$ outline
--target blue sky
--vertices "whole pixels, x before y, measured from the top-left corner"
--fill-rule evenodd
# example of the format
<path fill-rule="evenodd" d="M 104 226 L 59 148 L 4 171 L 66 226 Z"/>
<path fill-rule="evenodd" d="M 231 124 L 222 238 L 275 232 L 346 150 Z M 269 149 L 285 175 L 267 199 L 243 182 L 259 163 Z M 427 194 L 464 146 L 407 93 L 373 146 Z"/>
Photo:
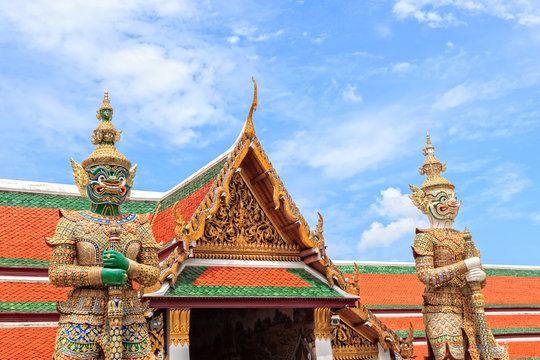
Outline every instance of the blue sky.
<path fill-rule="evenodd" d="M 448 164 L 445 176 L 455 184 L 458 196 L 463 202 L 455 228 L 469 227 L 485 264 L 540 265 L 540 211 L 538 207 L 539 175 L 536 144 L 540 141 L 540 5 L 532 1 L 463 0 L 327 1 L 221 1 L 144 1 L 43 1 L 0 3 L 0 106 L 4 112 L 0 137 L 0 178 L 72 184 L 69 157 L 82 161 L 93 149 L 89 138 L 98 121 L 94 118 L 105 88 L 109 89 L 116 127 L 124 133 L 118 149 L 139 166 L 134 188 L 141 190 L 166 191 L 227 149 L 239 134 L 252 101 L 251 75 L 258 81 L 259 106 L 254 118 L 257 135 L 294 200 L 314 228 L 319 210 L 325 218 L 325 236 L 332 259 L 354 260 L 412 261 L 411 249 L 415 227 L 426 227 L 426 220 L 408 201 L 408 184 L 420 185 L 424 180 L 416 170 L 424 161 L 425 132 L 430 131 L 438 159 Z"/>

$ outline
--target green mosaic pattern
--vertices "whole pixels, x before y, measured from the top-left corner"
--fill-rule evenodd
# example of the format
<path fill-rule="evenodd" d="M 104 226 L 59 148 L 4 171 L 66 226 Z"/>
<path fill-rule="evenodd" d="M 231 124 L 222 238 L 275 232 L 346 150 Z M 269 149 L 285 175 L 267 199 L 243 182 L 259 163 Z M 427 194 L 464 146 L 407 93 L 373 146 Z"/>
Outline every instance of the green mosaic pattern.
<path fill-rule="evenodd" d="M 223 167 L 226 161 L 226 159 L 217 164 L 213 167 L 207 170 L 208 171 L 194 181 L 179 189 L 175 192 L 164 199 L 163 199 L 161 203 L 160 212 L 169 208 L 177 202 L 194 193 L 209 182 L 215 179 Z"/>
<path fill-rule="evenodd" d="M 409 266 L 371 265 L 358 265 L 359 273 L 376 274 L 416 275 L 416 270 L 413 265 Z M 540 277 L 540 270 L 525 270 L 503 269 L 485 269 L 486 275 L 489 276 L 501 276 L 524 277 Z M 342 265 L 337 267 L 345 274 L 353 274 L 356 268 L 352 265 Z"/>
<path fill-rule="evenodd" d="M 56 312 L 56 302 L 0 302 L 0 312 Z"/>
<path fill-rule="evenodd" d="M 505 334 L 540 334 L 540 328 L 537 327 L 533 328 L 496 328 L 490 329 L 494 335 Z M 414 337 L 425 337 L 425 331 L 421 330 L 414 330 Z M 401 330 L 399 331 L 394 331 L 397 335 L 401 337 L 406 337 L 409 331 Z"/>
<path fill-rule="evenodd" d="M 169 289 L 164 296 L 205 296 L 228 297 L 314 297 L 319 298 L 334 297 L 344 297 L 338 292 L 329 288 L 327 284 L 321 281 L 303 269 L 285 269 L 305 281 L 313 287 L 309 288 L 277 287 L 254 287 L 232 286 L 196 286 L 192 284 L 208 267 L 200 266 L 187 266 L 178 277 L 175 289 Z"/>
<path fill-rule="evenodd" d="M 394 266 L 382 265 L 378 266 L 372 265 L 358 265 L 360 275 L 364 273 L 373 274 L 405 274 L 407 275 L 412 274 L 416 274 L 415 266 Z M 354 265 L 337 265 L 340 271 L 345 274 L 354 274 L 355 270 Z"/>
<path fill-rule="evenodd" d="M 33 194 L 13 192 L 0 192 L 0 206 L 22 207 L 29 208 L 59 209 L 78 210 L 90 210 L 90 205 L 89 200 L 81 197 L 76 197 L 52 195 Z M 128 201 L 120 207 L 123 212 L 131 212 L 140 214 L 153 213 L 158 203 L 154 201 Z"/>
<path fill-rule="evenodd" d="M 49 261 L 47 260 L 30 259 L 14 258 L 0 258 L 0 266 L 14 266 L 37 267 L 48 267 L 49 265 Z"/>

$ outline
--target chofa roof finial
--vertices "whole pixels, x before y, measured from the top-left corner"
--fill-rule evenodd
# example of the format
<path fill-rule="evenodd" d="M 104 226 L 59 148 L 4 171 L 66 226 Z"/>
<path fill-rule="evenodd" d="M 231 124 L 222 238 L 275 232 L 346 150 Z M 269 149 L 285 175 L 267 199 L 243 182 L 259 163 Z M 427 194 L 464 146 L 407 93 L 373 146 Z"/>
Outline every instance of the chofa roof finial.
<path fill-rule="evenodd" d="M 252 115 L 255 110 L 256 112 L 257 104 L 257 85 L 253 77 L 252 76 L 252 80 L 254 84 L 254 93 L 253 100 L 247 119 L 245 126 L 244 131 L 245 136 L 249 139 L 253 139 L 255 136 L 255 131 L 252 119 Z"/>

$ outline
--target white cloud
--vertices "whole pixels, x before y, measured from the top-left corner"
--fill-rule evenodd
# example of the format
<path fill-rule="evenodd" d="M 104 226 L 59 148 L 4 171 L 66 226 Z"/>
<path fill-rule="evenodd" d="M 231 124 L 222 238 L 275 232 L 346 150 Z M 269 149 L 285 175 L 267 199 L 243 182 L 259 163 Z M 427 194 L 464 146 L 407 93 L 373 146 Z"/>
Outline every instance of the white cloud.
<path fill-rule="evenodd" d="M 477 100 L 490 99 L 496 98 L 504 94 L 509 89 L 513 88 L 517 85 L 514 80 L 500 79 L 497 79 L 485 82 L 470 82 L 468 81 L 457 85 L 438 97 L 433 106 L 434 109 L 441 110 L 445 110 L 463 105 L 464 104 Z"/>
<path fill-rule="evenodd" d="M 112 104 L 116 107 L 126 107 L 121 117 L 130 119 L 128 125 L 137 124 L 138 130 L 152 128 L 155 135 L 170 138 L 175 145 L 182 145 L 194 140 L 198 136 L 194 128 L 213 123 L 223 126 L 229 121 L 234 121 L 225 106 L 230 89 L 230 78 L 249 78 L 254 72 L 253 51 L 209 40 L 202 34 L 188 32 L 179 26 L 171 26 L 181 21 L 188 26 L 191 21 L 198 21 L 205 16 L 205 8 L 186 1 L 140 1 L 123 2 L 91 1 L 48 1 L 5 3 L 0 4 L 0 30 L 9 29 L 13 39 L 31 49 L 37 49 L 47 56 L 57 57 L 66 64 L 65 72 L 77 73 L 77 77 L 87 82 L 92 81 L 102 89 L 109 88 Z M 247 26 L 241 32 L 248 34 L 258 29 Z M 240 35 L 233 35 L 227 40 L 233 44 Z M 61 118 L 56 121 L 68 123 L 71 119 Z M 278 36 L 283 32 L 277 31 L 270 36 Z M 258 35 L 261 40 L 266 36 Z"/>
<path fill-rule="evenodd" d="M 514 199 L 515 196 L 523 192 L 531 185 L 531 180 L 527 177 L 522 165 L 510 163 L 506 163 L 492 169 L 487 176 L 483 176 L 476 179 L 484 182 L 484 189 L 481 194 L 481 197 L 486 200 L 494 201 L 498 204 L 506 203 Z"/>
<path fill-rule="evenodd" d="M 390 160 L 396 161 L 404 154 L 403 149 L 407 147 L 412 136 L 417 133 L 417 128 L 422 127 L 425 120 L 421 114 L 414 113 L 415 109 L 409 103 L 408 106 L 390 106 L 385 109 L 367 110 L 337 118 L 327 119 L 315 119 L 313 123 L 321 125 L 323 128 L 310 127 L 309 132 L 301 131 L 286 139 L 276 142 L 274 150 L 271 155 L 272 161 L 282 169 L 289 167 L 306 166 L 322 169 L 326 176 L 333 179 L 345 179 L 368 169 L 375 168 Z M 329 127 L 329 123 L 335 124 Z M 294 158 L 289 154 L 295 154 Z"/>
<path fill-rule="evenodd" d="M 375 28 L 375 30 L 381 38 L 388 38 L 392 35 L 392 31 L 390 27 L 388 25 L 382 24 L 378 24 Z"/>
<path fill-rule="evenodd" d="M 414 66 L 407 62 L 399 62 L 401 63 L 394 64 L 391 69 L 393 72 L 402 73 L 408 72 L 414 69 Z"/>
<path fill-rule="evenodd" d="M 238 36 L 229 36 L 231 37 L 227 37 L 227 41 L 232 44 L 236 44 L 240 39 L 240 37 Z"/>
<path fill-rule="evenodd" d="M 390 245 L 402 237 L 407 234 L 413 234 L 414 230 L 418 223 L 415 219 L 405 218 L 390 223 L 386 226 L 379 222 L 373 222 L 368 230 L 366 230 L 362 233 L 360 241 L 358 245 L 359 250 L 364 250 L 368 248 L 381 246 L 386 247 Z"/>
<path fill-rule="evenodd" d="M 412 17 L 419 22 L 424 23 L 431 27 L 444 27 L 460 25 L 466 22 L 456 17 L 452 11 L 459 13 L 462 18 L 468 15 L 486 14 L 510 21 L 516 21 L 520 24 L 526 26 L 535 26 L 540 25 L 540 7 L 538 2 L 525 1 L 521 0 L 511 0 L 507 1 L 499 0 L 398 0 L 393 7 L 393 13 L 400 19 Z"/>
<path fill-rule="evenodd" d="M 268 33 L 258 34 L 259 30 L 256 26 L 243 24 L 238 26 L 234 27 L 233 32 L 236 36 L 229 37 L 238 41 L 241 36 L 252 42 L 259 42 L 268 40 L 273 38 L 278 37 L 284 34 L 284 30 L 280 29 L 274 32 Z M 238 40 L 235 39 L 238 38 Z"/>
<path fill-rule="evenodd" d="M 454 44 L 452 42 L 448 41 L 447 43 L 446 41 L 446 46 L 450 48 L 453 48 L 454 46 Z"/>
<path fill-rule="evenodd" d="M 536 26 L 540 25 L 540 14 L 521 14 L 518 23 L 522 25 L 529 26 Z"/>
<path fill-rule="evenodd" d="M 362 102 L 363 100 L 362 96 L 356 94 L 356 86 L 353 86 L 349 84 L 347 84 L 346 88 L 342 93 L 343 99 L 346 101 L 355 103 L 358 102 Z"/>
<path fill-rule="evenodd" d="M 376 203 L 371 205 L 371 209 L 381 216 L 394 220 L 402 218 L 414 218 L 418 217 L 419 211 L 413 204 L 407 194 L 401 194 L 400 189 L 390 187 L 381 191 L 382 197 L 376 199 Z"/>
<path fill-rule="evenodd" d="M 394 14 L 399 18 L 413 17 L 419 21 L 426 23 L 431 27 L 445 27 L 453 25 L 458 25 L 462 23 L 452 13 L 448 13 L 444 15 L 440 15 L 438 12 L 431 10 L 422 10 L 426 6 L 425 1 L 405 0 L 400 0 L 394 5 L 393 10 Z"/>
<path fill-rule="evenodd" d="M 401 190 L 390 187 L 385 190 L 381 191 L 381 197 L 376 199 L 376 202 L 371 206 L 371 210 L 380 216 L 391 220 L 386 226 L 378 221 L 372 222 L 368 230 L 362 232 L 358 246 L 359 250 L 361 251 L 371 247 L 386 247 L 406 236 L 409 242 L 411 235 L 416 227 L 428 227 L 428 223 L 425 216 L 417 209 L 413 205 L 407 194 L 401 194 Z"/>
<path fill-rule="evenodd" d="M 320 34 L 319 36 L 315 38 L 311 38 L 310 41 L 313 43 L 317 44 L 321 44 L 328 36 L 327 34 Z"/>

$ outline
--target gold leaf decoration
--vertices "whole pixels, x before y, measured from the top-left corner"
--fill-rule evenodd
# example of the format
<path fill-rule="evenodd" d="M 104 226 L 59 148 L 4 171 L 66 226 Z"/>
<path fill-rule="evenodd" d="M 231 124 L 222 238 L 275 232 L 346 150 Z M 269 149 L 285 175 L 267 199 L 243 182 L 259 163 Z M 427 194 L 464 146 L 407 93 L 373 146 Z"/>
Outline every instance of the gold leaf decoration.
<path fill-rule="evenodd" d="M 229 205 L 224 201 L 221 202 L 216 213 L 209 219 L 206 222 L 204 233 L 198 243 L 221 245 L 234 243 L 238 245 L 264 245 L 283 246 L 288 245 L 276 229 L 272 224 L 255 198 L 250 191 L 239 173 L 235 173 L 229 185 Z"/>

